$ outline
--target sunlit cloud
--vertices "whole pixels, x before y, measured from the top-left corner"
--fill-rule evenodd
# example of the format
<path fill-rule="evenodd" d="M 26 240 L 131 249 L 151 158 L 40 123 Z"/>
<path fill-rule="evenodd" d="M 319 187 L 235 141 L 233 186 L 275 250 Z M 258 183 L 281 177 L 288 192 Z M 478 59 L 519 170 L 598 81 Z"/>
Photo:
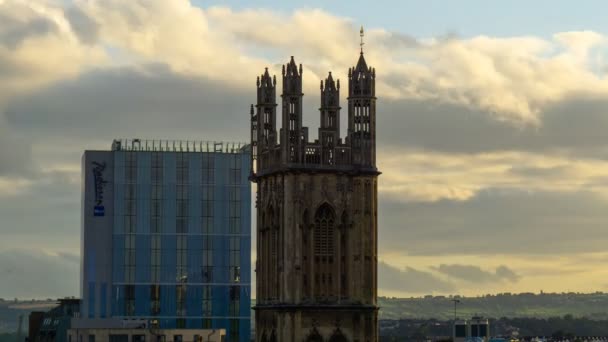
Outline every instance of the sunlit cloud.
<path fill-rule="evenodd" d="M 289 14 L 262 9 L 236 11 L 225 7 L 199 8 L 186 1 L 73 1 L 72 7 L 62 8 L 47 2 L 31 5 L 12 0 L 3 5 L 2 14 L 12 20 L 4 31 L 4 50 L 0 51 L 0 56 L 4 61 L 27 71 L 31 76 L 9 78 L 10 84 L 18 88 L 56 78 L 73 76 L 87 66 L 112 63 L 113 51 L 119 51 L 135 64 L 155 62 L 166 63 L 176 72 L 230 82 L 241 87 L 250 85 L 254 76 L 269 65 L 278 74 L 278 64 L 294 53 L 310 72 L 305 74 L 305 85 L 308 90 L 316 89 L 319 81 L 332 68 L 344 77 L 347 67 L 353 64 L 358 47 L 357 26 L 352 20 L 316 9 L 298 10 Z M 531 37 L 496 38 L 490 37 L 417 39 L 372 27 L 367 32 L 366 53 L 378 68 L 378 90 L 384 97 L 433 100 L 460 104 L 485 111 L 495 119 L 518 125 L 542 125 L 541 112 L 548 106 L 579 92 L 604 96 L 608 95 L 608 81 L 604 79 L 605 59 L 594 53 L 608 42 L 602 34 L 588 31 L 557 33 L 550 39 Z M 7 43 L 18 47 L 9 50 Z"/>
<path fill-rule="evenodd" d="M 441 153 L 402 149 L 397 151 L 386 150 L 379 153 L 380 166 L 384 173 L 380 180 L 379 192 L 400 201 L 435 201 L 444 199 L 455 200 L 468 200 L 480 191 L 491 187 L 533 192 L 538 191 L 560 191 L 567 192 L 588 191 L 608 195 L 608 161 L 595 159 L 578 159 L 542 154 L 519 152 L 503 152 L 471 154 Z"/>

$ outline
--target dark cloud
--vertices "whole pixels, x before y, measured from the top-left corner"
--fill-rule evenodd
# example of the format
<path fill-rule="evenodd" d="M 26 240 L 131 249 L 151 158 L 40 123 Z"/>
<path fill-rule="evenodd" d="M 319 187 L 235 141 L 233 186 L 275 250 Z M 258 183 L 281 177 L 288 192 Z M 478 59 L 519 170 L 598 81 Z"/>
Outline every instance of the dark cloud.
<path fill-rule="evenodd" d="M 83 74 L 78 78 L 56 83 L 44 89 L 11 100 L 7 111 L 8 121 L 33 137 L 54 135 L 64 137 L 67 130 L 75 138 L 97 138 L 108 141 L 115 137 L 145 136 L 157 138 L 161 137 L 248 140 L 248 106 L 256 99 L 252 87 L 245 89 L 227 83 L 177 74 L 161 63 L 138 68 L 99 69 Z M 511 123 L 499 121 L 492 114 L 457 105 L 433 101 L 401 100 L 380 99 L 378 105 L 378 129 L 379 149 L 389 148 L 398 149 L 403 147 L 452 153 L 481 153 L 497 151 L 519 151 L 567 154 L 576 157 L 606 158 L 608 154 L 608 116 L 605 111 L 608 106 L 608 99 L 591 98 L 581 95 L 572 97 L 547 108 L 541 115 L 542 121 L 539 126 L 515 126 Z M 316 137 L 319 119 L 317 92 L 305 96 L 304 124 L 309 126 L 311 138 Z M 342 131 L 346 129 L 346 110 L 343 110 Z"/>
<path fill-rule="evenodd" d="M 74 263 L 79 265 L 80 263 L 80 255 L 75 254 L 67 252 L 58 252 L 57 255 L 58 256 L 64 260 L 68 262 Z"/>
<path fill-rule="evenodd" d="M 35 71 L 21 64 L 16 61 L 5 56 L 0 56 L 0 79 L 23 78 L 28 75 L 33 75 Z"/>
<path fill-rule="evenodd" d="M 509 268 L 506 266 L 502 265 L 496 268 L 495 274 L 497 277 L 513 282 L 519 281 L 518 280 L 522 277 L 519 275 Z"/>
<path fill-rule="evenodd" d="M 379 216 L 379 238 L 384 250 L 398 251 L 424 255 L 461 254 L 481 255 L 488 254 L 524 254 L 549 253 L 603 252 L 608 241 L 608 237 L 605 233 L 605 226 L 608 221 L 607 200 L 591 192 L 528 192 L 521 190 L 487 189 L 464 201 L 443 200 L 430 203 L 403 202 L 384 197 L 380 193 Z"/>
<path fill-rule="evenodd" d="M 510 168 L 509 173 L 513 175 L 526 177 L 527 178 L 541 178 L 543 179 L 552 178 L 562 179 L 566 177 L 571 174 L 572 170 L 567 166 L 541 167 L 534 167 L 518 166 L 516 165 Z"/>
<path fill-rule="evenodd" d="M 33 170 L 31 151 L 31 145 L 29 141 L 19 136 L 6 124 L 0 111 L 0 176 L 25 176 L 30 175 Z"/>
<path fill-rule="evenodd" d="M 79 270 L 78 264 L 69 262 L 58 256 L 47 255 L 35 250 L 23 248 L 0 251 L 0 279 L 2 279 L 2 286 L 0 286 L 0 298 L 55 298 L 71 296 L 79 296 L 78 288 Z"/>
<path fill-rule="evenodd" d="M 76 78 L 55 83 L 45 88 L 11 99 L 7 106 L 7 120 L 31 140 L 46 139 L 72 139 L 71 145 L 82 144 L 83 148 L 91 148 L 90 141 L 104 141 L 108 144 L 115 138 L 130 138 L 135 137 L 155 139 L 164 138 L 206 140 L 249 141 L 249 107 L 255 100 L 255 78 L 252 78 L 251 87 L 244 89 L 228 83 L 174 73 L 169 67 L 163 64 L 150 64 L 137 68 L 128 67 L 92 70 Z M 304 125 L 310 126 L 310 138 L 315 140 L 320 120 L 318 109 L 319 93 L 314 93 L 304 97 Z M 280 106 L 277 115 L 277 126 L 281 127 Z M 347 131 L 344 123 L 341 131 Z"/>
<path fill-rule="evenodd" d="M 497 268 L 495 272 L 483 271 L 480 267 L 472 265 L 449 264 L 443 264 L 434 268 L 439 272 L 444 274 L 452 278 L 461 279 L 472 283 L 508 281 L 513 282 L 517 281 L 519 277 L 517 274 L 506 266 L 502 265 Z"/>
<path fill-rule="evenodd" d="M 16 48 L 24 40 L 32 36 L 39 36 L 58 31 L 55 23 L 46 18 L 40 17 L 36 17 L 29 19 L 22 19 L 22 15 L 18 18 L 5 12 L 0 12 L 0 21 L 2 24 L 0 27 L 0 44 L 12 49 Z"/>
<path fill-rule="evenodd" d="M 99 29 L 97 23 L 79 8 L 77 7 L 71 7 L 65 10 L 65 17 L 70 23 L 73 30 L 76 34 L 82 43 L 87 44 L 93 44 L 97 42 L 99 33 Z"/>
<path fill-rule="evenodd" d="M 405 34 L 398 32 L 393 31 L 388 33 L 387 35 L 382 37 L 378 40 L 373 42 L 375 44 L 380 44 L 392 50 L 396 48 L 421 48 L 422 46 L 415 37 Z"/>
<path fill-rule="evenodd" d="M 96 139 L 110 142 L 117 137 L 164 138 L 241 141 L 249 138 L 249 104 L 254 98 L 250 92 L 232 88 L 223 83 L 181 76 L 173 73 L 164 65 L 156 64 L 140 69 L 124 68 L 96 70 L 82 75 L 77 79 L 60 82 L 49 87 L 11 100 L 7 107 L 7 120 L 31 139 L 43 138 L 70 137 L 75 143 Z"/>
<path fill-rule="evenodd" d="M 0 251 L 7 248 L 22 247 L 26 248 L 77 249 L 80 242 L 80 183 L 71 179 L 75 175 L 64 172 L 47 172 L 34 175 L 32 184 L 18 191 L 14 194 L 0 194 L 0 232 L 4 238 L 0 240 Z"/>
<path fill-rule="evenodd" d="M 441 279 L 429 272 L 422 271 L 409 267 L 402 270 L 379 260 L 378 267 L 378 285 L 381 290 L 387 290 L 413 293 L 448 292 L 456 290 L 452 284 Z"/>
<path fill-rule="evenodd" d="M 579 157 L 589 156 L 605 159 L 608 154 L 608 114 L 608 98 L 591 98 L 579 94 L 566 99 L 546 108 L 541 114 L 541 122 L 539 126 L 516 126 L 511 123 L 497 120 L 493 114 L 453 104 L 442 103 L 438 101 L 397 100 L 381 99 L 378 104 L 378 137 L 380 145 L 398 147 L 406 146 L 451 153 L 474 153 L 498 151 L 527 151 L 549 153 L 567 153 Z"/>

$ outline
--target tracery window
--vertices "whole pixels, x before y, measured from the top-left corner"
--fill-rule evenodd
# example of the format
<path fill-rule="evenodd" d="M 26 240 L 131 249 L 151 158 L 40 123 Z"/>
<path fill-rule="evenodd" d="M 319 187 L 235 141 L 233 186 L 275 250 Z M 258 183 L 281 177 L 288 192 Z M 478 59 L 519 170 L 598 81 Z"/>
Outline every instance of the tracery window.
<path fill-rule="evenodd" d="M 315 235 L 314 248 L 315 256 L 325 257 L 329 257 L 333 255 L 333 244 L 334 218 L 335 216 L 331 207 L 327 204 L 323 204 L 318 210 L 315 216 Z"/>
<path fill-rule="evenodd" d="M 310 296 L 309 274 L 310 270 L 309 263 L 310 265 L 309 254 L 309 231 L 310 225 L 308 215 L 308 210 L 305 210 L 302 219 L 301 234 L 302 232 L 302 266 L 303 270 L 302 275 L 302 295 L 304 299 L 308 299 Z"/>
<path fill-rule="evenodd" d="M 313 250 L 314 254 L 314 294 L 317 299 L 325 299 L 333 295 L 334 253 L 335 252 L 334 245 L 335 216 L 333 208 L 326 203 L 320 206 L 315 215 L 314 240 L 314 246 Z"/>
<path fill-rule="evenodd" d="M 348 252 L 348 231 L 349 225 L 348 214 L 344 211 L 341 218 L 342 224 L 340 239 L 340 296 L 344 299 L 348 297 L 348 286 L 347 288 L 348 270 L 347 260 Z"/>

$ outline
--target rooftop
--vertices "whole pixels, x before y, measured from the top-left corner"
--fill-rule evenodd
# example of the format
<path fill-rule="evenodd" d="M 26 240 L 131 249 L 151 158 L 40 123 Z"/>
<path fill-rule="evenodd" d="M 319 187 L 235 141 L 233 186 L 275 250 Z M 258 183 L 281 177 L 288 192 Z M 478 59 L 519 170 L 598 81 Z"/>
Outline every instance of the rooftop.
<path fill-rule="evenodd" d="M 156 140 L 136 139 L 114 139 L 112 143 L 112 151 L 141 151 L 164 152 L 204 152 L 227 153 L 249 153 L 249 145 L 241 142 L 227 142 L 207 141 L 185 140 Z"/>

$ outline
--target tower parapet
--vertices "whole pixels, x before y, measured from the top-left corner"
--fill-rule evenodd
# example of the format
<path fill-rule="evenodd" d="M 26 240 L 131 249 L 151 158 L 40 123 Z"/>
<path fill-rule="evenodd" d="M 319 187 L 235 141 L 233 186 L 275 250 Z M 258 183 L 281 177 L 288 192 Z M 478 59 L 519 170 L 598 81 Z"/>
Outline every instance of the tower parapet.
<path fill-rule="evenodd" d="M 362 51 L 357 64 L 348 70 L 348 124 L 347 135 L 343 140 L 340 136 L 340 80 L 334 80 L 330 71 L 325 81 L 321 80 L 320 93 L 320 125 L 318 129 L 318 140 L 308 141 L 308 128 L 302 125 L 303 114 L 302 65 L 297 65 L 293 57 L 282 69 L 282 125 L 279 142 L 276 141 L 276 78 L 270 76 L 267 69 L 257 82 L 258 94 L 257 104 L 251 106 L 252 164 L 252 178 L 290 170 L 339 171 L 343 172 L 373 174 L 378 174 L 375 162 L 375 118 L 376 114 L 375 79 L 375 69 L 368 67 Z"/>

